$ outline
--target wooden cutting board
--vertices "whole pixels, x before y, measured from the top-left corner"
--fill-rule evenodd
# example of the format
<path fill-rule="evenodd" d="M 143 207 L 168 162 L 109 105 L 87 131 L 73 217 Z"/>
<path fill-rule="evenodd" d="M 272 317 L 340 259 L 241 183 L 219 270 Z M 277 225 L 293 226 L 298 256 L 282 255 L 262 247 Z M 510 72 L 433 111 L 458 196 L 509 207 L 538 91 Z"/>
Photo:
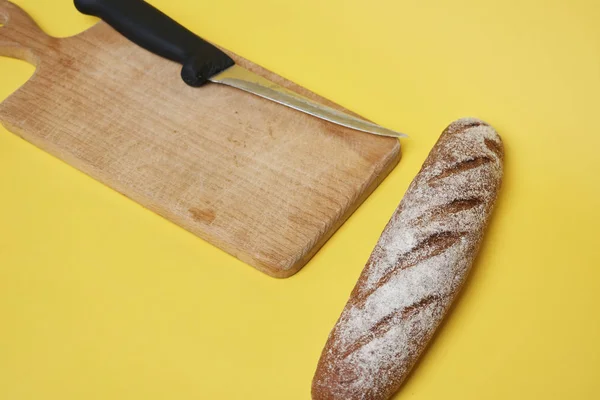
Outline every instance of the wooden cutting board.
<path fill-rule="evenodd" d="M 53 38 L 43 33 L 25 12 L 6 0 L 0 1 L 0 55 L 23 59 L 37 66 L 35 74 L 27 83 L 0 105 L 0 122 L 12 132 L 256 268 L 274 277 L 287 277 L 298 271 L 374 189 L 400 160 L 400 143 L 395 139 L 378 137 L 346 129 L 223 85 L 211 84 L 196 89 L 186 86 L 179 76 L 181 66 L 151 54 L 126 40 L 103 22 L 76 36 L 63 39 Z M 327 101 L 238 56 L 229 53 L 237 63 L 289 88 L 322 102 Z"/>

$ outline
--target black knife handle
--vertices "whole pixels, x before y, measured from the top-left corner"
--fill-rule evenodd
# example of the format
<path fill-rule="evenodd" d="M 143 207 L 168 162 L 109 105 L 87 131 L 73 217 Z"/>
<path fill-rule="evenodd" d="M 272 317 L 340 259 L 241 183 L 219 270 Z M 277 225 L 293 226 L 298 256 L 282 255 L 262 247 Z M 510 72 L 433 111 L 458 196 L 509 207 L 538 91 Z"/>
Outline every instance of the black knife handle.
<path fill-rule="evenodd" d="M 181 76 L 188 85 L 196 87 L 204 84 L 212 76 L 234 65 L 234 61 L 225 53 L 202 39 L 148 3 L 142 0 L 74 0 L 76 8 L 82 13 L 99 17 L 128 39 L 140 46 L 158 55 L 179 63 L 183 65 Z"/>

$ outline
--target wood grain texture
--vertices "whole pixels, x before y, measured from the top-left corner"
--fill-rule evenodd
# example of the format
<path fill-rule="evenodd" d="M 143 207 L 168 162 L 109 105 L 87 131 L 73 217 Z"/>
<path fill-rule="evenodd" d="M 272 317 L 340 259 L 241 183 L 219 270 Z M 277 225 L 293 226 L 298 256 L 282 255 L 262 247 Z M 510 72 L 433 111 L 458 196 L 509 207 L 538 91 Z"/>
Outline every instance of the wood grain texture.
<path fill-rule="evenodd" d="M 35 74 L 27 83 L 0 105 L 0 120 L 7 129 L 243 261 L 272 276 L 288 277 L 301 268 L 393 168 L 400 159 L 400 145 L 396 139 L 378 137 L 346 129 L 223 85 L 210 84 L 198 89 L 187 87 L 179 77 L 180 66 L 151 54 L 129 42 L 103 22 L 76 36 L 63 39 L 49 37 L 17 6 L 4 0 L 0 2 L 0 55 L 23 59 L 37 66 Z M 324 102 L 321 98 L 242 58 L 232 54 L 236 62 L 272 80 Z"/>

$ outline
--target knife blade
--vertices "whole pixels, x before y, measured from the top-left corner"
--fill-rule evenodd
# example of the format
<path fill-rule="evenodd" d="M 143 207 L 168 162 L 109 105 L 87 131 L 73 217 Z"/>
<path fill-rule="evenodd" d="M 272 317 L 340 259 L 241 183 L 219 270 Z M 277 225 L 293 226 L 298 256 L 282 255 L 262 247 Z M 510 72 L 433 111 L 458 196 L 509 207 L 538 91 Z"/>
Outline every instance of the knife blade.
<path fill-rule="evenodd" d="M 400 138 L 406 135 L 316 102 L 277 84 L 236 64 L 227 54 L 190 31 L 150 4 L 142 0 L 74 0 L 75 7 L 82 13 L 95 16 L 103 20 L 128 39 L 152 53 L 179 63 L 183 65 L 181 76 L 185 83 L 193 87 L 199 87 L 209 82 L 228 85 L 344 127 L 376 135 Z"/>

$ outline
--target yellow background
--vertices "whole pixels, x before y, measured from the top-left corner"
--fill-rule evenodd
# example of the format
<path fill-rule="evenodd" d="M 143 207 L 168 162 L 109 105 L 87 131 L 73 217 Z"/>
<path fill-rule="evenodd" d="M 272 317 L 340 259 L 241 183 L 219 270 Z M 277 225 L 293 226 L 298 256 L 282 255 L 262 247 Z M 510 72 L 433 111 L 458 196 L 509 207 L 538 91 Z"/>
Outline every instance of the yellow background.
<path fill-rule="evenodd" d="M 258 272 L 0 128 L 0 399 L 309 399 L 310 384 L 320 351 L 383 227 L 441 131 L 452 119 L 475 115 L 493 124 L 504 139 L 506 151 L 505 179 L 498 206 L 470 280 L 449 319 L 397 398 L 407 399 L 600 399 L 600 129 L 600 7 L 597 0 L 403 1 L 369 0 L 244 1 L 152 0 L 155 4 L 201 35 L 279 73 L 375 121 L 411 134 L 404 142 L 404 158 L 394 172 L 297 276 L 279 281 Z M 95 19 L 77 14 L 70 0 L 16 0 L 52 36 L 70 36 L 92 25 Z M 0 99 L 4 99 L 30 76 L 34 69 L 23 62 L 1 58 L 0 63 Z"/>

